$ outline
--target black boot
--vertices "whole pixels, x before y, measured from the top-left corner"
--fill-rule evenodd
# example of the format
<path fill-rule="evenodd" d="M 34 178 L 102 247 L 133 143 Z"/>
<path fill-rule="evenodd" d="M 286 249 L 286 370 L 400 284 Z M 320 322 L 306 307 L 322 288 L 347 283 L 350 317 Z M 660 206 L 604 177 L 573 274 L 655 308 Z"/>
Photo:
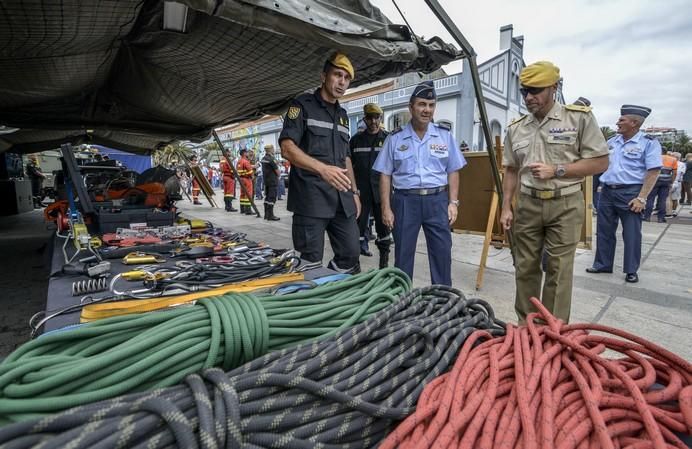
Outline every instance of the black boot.
<path fill-rule="evenodd" d="M 240 211 L 239 209 L 240 214 L 245 214 L 246 212 L 246 206 L 241 204 L 240 207 Z"/>
<path fill-rule="evenodd" d="M 228 209 L 226 209 L 230 212 L 237 212 L 238 210 L 234 208 L 232 202 L 233 200 L 234 199 L 229 197 L 228 200 Z"/>
<path fill-rule="evenodd" d="M 269 204 L 265 203 L 264 204 L 264 218 L 265 220 L 269 220 L 269 211 L 268 213 L 269 208 Z"/>
<path fill-rule="evenodd" d="M 387 267 L 388 266 L 389 258 L 389 248 L 385 249 L 387 250 L 380 250 L 379 253 L 379 268 L 382 269 Z"/>
<path fill-rule="evenodd" d="M 225 211 L 230 211 L 229 204 L 229 202 L 230 198 L 226 197 L 224 197 Z"/>
<path fill-rule="evenodd" d="M 265 212 L 265 218 L 270 221 L 279 221 L 280 219 L 281 218 L 275 216 L 273 211 L 274 209 L 274 204 L 270 204 L 265 206 L 267 206 L 267 212 Z"/>
<path fill-rule="evenodd" d="M 248 206 L 250 205 L 246 206 L 246 215 L 254 215 L 254 211 L 252 210 L 252 206 Z"/>

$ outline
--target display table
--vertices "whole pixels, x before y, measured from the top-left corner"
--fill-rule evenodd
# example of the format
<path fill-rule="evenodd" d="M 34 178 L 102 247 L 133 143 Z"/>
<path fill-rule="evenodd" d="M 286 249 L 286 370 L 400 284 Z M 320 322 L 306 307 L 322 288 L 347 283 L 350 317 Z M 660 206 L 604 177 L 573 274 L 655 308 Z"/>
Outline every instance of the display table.
<path fill-rule="evenodd" d="M 67 275 L 61 274 L 61 270 L 65 263 L 62 248 L 64 240 L 54 235 L 51 267 L 46 305 L 46 315 L 50 315 L 54 311 L 78 304 L 84 295 L 72 296 L 72 282 L 88 279 L 87 275 Z M 46 332 L 79 323 L 80 309 L 57 316 L 48 321 L 39 332 Z M 136 269 L 137 265 L 124 265 L 120 259 L 109 259 L 111 266 L 111 276 L 108 281 L 117 274 Z M 303 272 L 305 280 L 312 280 L 337 273 L 333 270 L 322 267 Z M 159 265 L 172 267 L 178 261 L 191 259 L 175 258 Z M 75 249 L 69 241 L 68 255 L 72 255 Z M 93 295 L 97 297 L 107 294 L 109 292 L 98 292 Z M 88 253 L 84 252 L 82 257 L 88 257 Z M 121 287 L 125 281 L 120 282 Z M 133 246 L 132 251 L 137 251 Z"/>

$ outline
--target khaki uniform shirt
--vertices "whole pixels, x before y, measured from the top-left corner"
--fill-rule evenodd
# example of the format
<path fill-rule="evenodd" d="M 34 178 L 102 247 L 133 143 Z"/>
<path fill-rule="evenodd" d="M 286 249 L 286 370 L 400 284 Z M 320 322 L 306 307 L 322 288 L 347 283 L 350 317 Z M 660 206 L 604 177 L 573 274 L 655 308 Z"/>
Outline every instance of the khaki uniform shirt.
<path fill-rule="evenodd" d="M 569 105 L 565 106 L 556 102 L 544 119 L 540 122 L 530 113 L 516 120 L 509 125 L 504 143 L 503 160 L 504 165 L 518 168 L 519 183 L 530 188 L 542 190 L 554 190 L 563 188 L 583 181 L 583 178 L 569 178 L 541 180 L 533 177 L 527 165 L 537 162 L 554 165 L 566 165 L 581 159 L 608 156 L 608 147 L 595 118 L 588 107 Z"/>

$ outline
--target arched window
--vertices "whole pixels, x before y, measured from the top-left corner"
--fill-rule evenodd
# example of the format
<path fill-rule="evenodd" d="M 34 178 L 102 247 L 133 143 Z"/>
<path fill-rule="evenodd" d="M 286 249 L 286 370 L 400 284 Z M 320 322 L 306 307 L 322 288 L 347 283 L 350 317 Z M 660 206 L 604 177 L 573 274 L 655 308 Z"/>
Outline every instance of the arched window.
<path fill-rule="evenodd" d="M 519 81 L 520 67 L 518 61 L 514 60 L 512 63 L 512 68 L 511 73 L 509 90 L 510 94 L 509 99 L 514 101 L 519 104 L 521 101 L 519 89 Z"/>
<path fill-rule="evenodd" d="M 496 120 L 492 120 L 490 126 L 491 130 L 491 134 L 494 138 L 497 136 L 502 137 L 502 129 L 501 124 Z"/>

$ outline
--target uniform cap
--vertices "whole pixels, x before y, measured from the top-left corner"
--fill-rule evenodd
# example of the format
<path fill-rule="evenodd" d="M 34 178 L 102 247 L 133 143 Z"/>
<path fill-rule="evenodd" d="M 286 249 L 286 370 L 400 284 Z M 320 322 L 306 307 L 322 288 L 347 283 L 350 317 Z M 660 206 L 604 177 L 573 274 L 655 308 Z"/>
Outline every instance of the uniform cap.
<path fill-rule="evenodd" d="M 383 111 L 377 104 L 373 103 L 367 103 L 366 105 L 365 103 L 363 110 L 365 115 L 373 115 L 377 114 L 382 115 Z"/>
<path fill-rule="evenodd" d="M 422 82 L 416 86 L 411 96 L 411 101 L 414 98 L 420 98 L 428 100 L 436 100 L 436 93 L 433 80 L 428 80 Z"/>
<path fill-rule="evenodd" d="M 584 97 L 579 97 L 574 103 L 575 105 L 586 106 L 591 106 L 591 101 Z"/>
<path fill-rule="evenodd" d="M 538 88 L 551 86 L 558 82 L 560 78 L 560 72 L 559 68 L 549 61 L 541 61 L 525 66 L 520 75 L 520 85 L 528 87 L 538 87 Z"/>
<path fill-rule="evenodd" d="M 644 118 L 648 117 L 651 112 L 651 109 L 647 107 L 634 105 L 622 105 L 621 110 L 621 115 L 635 115 L 640 116 Z"/>
<path fill-rule="evenodd" d="M 355 76 L 355 72 L 352 64 L 348 57 L 342 53 L 336 52 L 329 58 L 327 62 L 336 67 L 344 70 L 350 74 L 352 80 Z"/>

